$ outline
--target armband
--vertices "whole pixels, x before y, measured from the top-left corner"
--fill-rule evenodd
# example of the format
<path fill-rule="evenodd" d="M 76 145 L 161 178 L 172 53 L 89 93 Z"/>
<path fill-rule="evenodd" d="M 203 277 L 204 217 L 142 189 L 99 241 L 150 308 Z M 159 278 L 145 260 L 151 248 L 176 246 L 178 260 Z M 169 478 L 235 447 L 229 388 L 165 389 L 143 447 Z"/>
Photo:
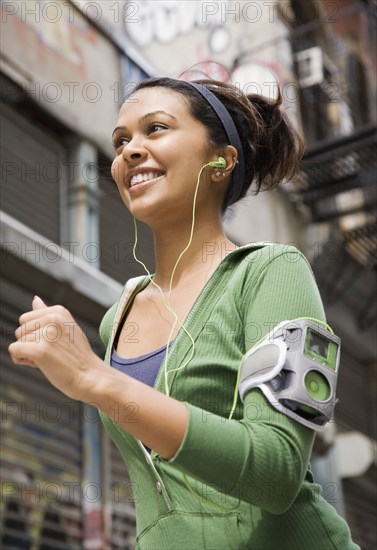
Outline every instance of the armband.
<path fill-rule="evenodd" d="M 336 399 L 336 391 L 340 354 L 340 338 L 315 322 L 305 319 L 300 319 L 293 321 L 285 321 L 276 326 L 262 341 L 246 353 L 241 362 L 239 392 L 243 403 L 246 393 L 256 387 L 260 388 L 273 407 L 298 422 L 317 431 L 323 431 L 333 415 Z"/>

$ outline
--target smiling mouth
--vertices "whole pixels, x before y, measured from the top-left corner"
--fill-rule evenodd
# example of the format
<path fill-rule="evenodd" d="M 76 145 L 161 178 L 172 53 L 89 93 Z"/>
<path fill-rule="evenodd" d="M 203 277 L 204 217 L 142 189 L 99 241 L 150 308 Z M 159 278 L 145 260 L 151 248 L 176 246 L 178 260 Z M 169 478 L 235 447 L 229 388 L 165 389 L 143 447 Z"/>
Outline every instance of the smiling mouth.
<path fill-rule="evenodd" d="M 151 172 L 146 172 L 144 173 L 140 173 L 133 176 L 130 180 L 129 184 L 130 188 L 135 186 L 141 183 L 151 182 L 159 179 L 163 177 L 165 175 L 161 173 Z"/>

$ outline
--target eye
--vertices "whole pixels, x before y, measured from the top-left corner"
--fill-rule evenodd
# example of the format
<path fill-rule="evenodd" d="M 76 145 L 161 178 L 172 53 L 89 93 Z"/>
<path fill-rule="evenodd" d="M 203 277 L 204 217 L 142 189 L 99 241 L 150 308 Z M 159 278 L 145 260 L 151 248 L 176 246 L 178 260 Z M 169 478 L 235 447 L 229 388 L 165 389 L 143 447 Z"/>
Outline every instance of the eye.
<path fill-rule="evenodd" d="M 151 134 L 149 133 L 154 133 L 157 131 L 167 129 L 167 126 L 163 125 L 165 124 L 157 123 L 153 123 L 149 125 L 148 126 L 147 131 L 147 135 Z"/>
<path fill-rule="evenodd" d="M 120 137 L 115 139 L 114 138 L 113 143 L 114 149 L 117 151 L 125 146 L 129 141 L 127 138 L 123 137 Z"/>

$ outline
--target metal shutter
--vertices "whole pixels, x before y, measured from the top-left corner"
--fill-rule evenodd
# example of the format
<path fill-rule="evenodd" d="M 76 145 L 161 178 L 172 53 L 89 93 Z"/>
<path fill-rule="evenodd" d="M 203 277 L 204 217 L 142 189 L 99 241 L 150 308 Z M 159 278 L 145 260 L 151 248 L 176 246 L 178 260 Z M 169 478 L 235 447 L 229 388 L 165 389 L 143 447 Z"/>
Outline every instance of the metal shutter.
<path fill-rule="evenodd" d="M 60 243 L 60 219 L 59 206 L 62 175 L 61 148 L 53 138 L 39 130 L 9 109 L 1 104 L 1 148 L 2 168 L 1 197 L 3 210 L 45 237 L 56 243 Z"/>
<path fill-rule="evenodd" d="M 15 549 L 46 550 L 78 550 L 82 548 L 82 481 L 81 404 L 74 402 L 52 387 L 38 370 L 12 364 L 7 349 L 9 343 L 14 340 L 14 331 L 18 324 L 19 312 L 28 310 L 32 296 L 9 281 L 1 279 L 2 290 L 1 387 L 2 439 L 0 451 L 1 465 L 1 547 L 5 550 Z"/>

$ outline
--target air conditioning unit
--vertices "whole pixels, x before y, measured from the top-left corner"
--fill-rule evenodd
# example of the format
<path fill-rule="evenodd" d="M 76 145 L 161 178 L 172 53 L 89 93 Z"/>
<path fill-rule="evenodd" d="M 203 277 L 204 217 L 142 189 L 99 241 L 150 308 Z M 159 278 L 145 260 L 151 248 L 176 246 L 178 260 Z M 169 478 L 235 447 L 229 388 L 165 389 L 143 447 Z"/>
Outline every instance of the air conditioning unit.
<path fill-rule="evenodd" d="M 300 87 L 304 88 L 320 84 L 324 81 L 324 62 L 322 49 L 316 46 L 301 51 L 295 54 L 298 70 L 298 79 Z"/>

